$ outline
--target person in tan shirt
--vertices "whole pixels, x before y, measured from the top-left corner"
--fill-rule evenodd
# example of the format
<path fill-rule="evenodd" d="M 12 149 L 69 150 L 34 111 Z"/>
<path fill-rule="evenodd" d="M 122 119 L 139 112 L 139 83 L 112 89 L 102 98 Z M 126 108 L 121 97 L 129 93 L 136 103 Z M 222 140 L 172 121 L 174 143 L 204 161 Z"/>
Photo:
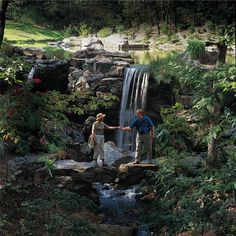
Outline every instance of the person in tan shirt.
<path fill-rule="evenodd" d="M 93 160 L 97 163 L 98 156 L 102 161 L 102 166 L 106 166 L 104 159 L 104 129 L 114 130 L 120 128 L 118 127 L 109 126 L 103 122 L 106 115 L 102 113 L 98 113 L 96 117 L 96 122 L 93 123 L 92 130 L 92 137 L 94 141 L 95 146 L 94 147 L 94 151 Z"/>

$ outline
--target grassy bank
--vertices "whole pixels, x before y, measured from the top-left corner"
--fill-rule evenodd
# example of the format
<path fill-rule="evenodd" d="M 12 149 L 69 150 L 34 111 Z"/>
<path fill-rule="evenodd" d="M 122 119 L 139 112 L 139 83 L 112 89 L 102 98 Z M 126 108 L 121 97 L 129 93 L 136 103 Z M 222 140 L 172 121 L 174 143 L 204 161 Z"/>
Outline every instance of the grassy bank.
<path fill-rule="evenodd" d="M 4 40 L 12 44 L 23 46 L 42 47 L 46 47 L 48 41 L 56 41 L 60 40 L 64 38 L 64 36 L 63 32 L 60 32 L 53 30 L 44 27 L 31 24 L 28 24 L 11 21 L 7 21 Z"/>

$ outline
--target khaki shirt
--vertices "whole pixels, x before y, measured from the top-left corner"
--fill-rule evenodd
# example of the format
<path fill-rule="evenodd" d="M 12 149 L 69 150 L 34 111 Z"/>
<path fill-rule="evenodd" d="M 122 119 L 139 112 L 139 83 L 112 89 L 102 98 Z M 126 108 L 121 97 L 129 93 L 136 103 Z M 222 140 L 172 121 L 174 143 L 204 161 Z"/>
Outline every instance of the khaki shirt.
<path fill-rule="evenodd" d="M 108 127 L 108 125 L 106 125 L 106 124 L 102 122 L 97 121 L 95 122 L 94 123 L 92 127 L 92 133 L 94 133 L 98 135 L 104 135 L 104 129 Z"/>

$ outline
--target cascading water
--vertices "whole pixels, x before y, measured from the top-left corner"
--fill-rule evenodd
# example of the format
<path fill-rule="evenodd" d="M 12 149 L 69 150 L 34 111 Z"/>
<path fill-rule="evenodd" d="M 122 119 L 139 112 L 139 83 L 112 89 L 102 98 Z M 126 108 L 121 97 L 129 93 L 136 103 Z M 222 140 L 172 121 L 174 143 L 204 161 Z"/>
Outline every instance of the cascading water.
<path fill-rule="evenodd" d="M 35 70 L 35 66 L 33 66 L 30 71 L 28 75 L 27 81 L 30 82 L 32 82 L 33 76 L 34 78 Z"/>
<path fill-rule="evenodd" d="M 123 127 L 129 126 L 136 113 L 136 110 L 141 108 L 144 109 L 146 104 L 146 99 L 148 87 L 149 74 L 146 67 L 142 66 L 133 66 L 126 69 L 124 78 L 123 89 L 121 104 L 120 114 L 119 121 L 119 125 Z M 131 132 L 118 131 L 117 139 L 118 147 L 128 151 L 134 151 L 135 147 L 135 138 L 136 134 L 134 130 Z"/>
<path fill-rule="evenodd" d="M 123 189 L 121 190 L 113 188 L 108 184 L 96 183 L 96 187 L 98 191 L 100 200 L 100 206 L 105 210 L 107 218 L 106 223 L 109 224 L 115 224 L 126 225 L 130 223 L 136 223 L 138 227 L 137 228 L 136 236 L 150 236 L 151 234 L 150 229 L 149 231 L 149 226 L 141 221 L 132 213 L 132 209 L 138 208 L 137 204 L 136 197 L 142 193 L 138 191 L 140 190 L 138 184 L 127 189 Z"/>

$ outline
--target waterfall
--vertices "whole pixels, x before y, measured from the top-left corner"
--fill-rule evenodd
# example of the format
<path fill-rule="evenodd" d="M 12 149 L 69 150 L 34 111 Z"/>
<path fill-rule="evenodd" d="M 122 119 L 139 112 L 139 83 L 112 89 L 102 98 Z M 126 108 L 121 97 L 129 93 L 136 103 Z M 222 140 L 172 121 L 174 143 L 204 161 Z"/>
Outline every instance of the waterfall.
<path fill-rule="evenodd" d="M 148 85 L 149 74 L 147 71 L 147 67 L 141 66 L 133 66 L 126 69 L 124 77 L 123 90 L 121 104 L 120 114 L 119 121 L 119 125 L 123 127 L 129 126 L 136 113 L 136 110 L 141 108 L 144 109 L 146 104 L 146 100 Z M 118 131 L 117 139 L 118 147 L 128 151 L 133 151 L 135 148 L 135 139 L 136 135 L 135 130 L 130 131 Z"/>
<path fill-rule="evenodd" d="M 27 82 L 32 82 L 35 72 L 35 66 L 32 66 L 32 67 L 29 73 L 27 78 Z"/>

